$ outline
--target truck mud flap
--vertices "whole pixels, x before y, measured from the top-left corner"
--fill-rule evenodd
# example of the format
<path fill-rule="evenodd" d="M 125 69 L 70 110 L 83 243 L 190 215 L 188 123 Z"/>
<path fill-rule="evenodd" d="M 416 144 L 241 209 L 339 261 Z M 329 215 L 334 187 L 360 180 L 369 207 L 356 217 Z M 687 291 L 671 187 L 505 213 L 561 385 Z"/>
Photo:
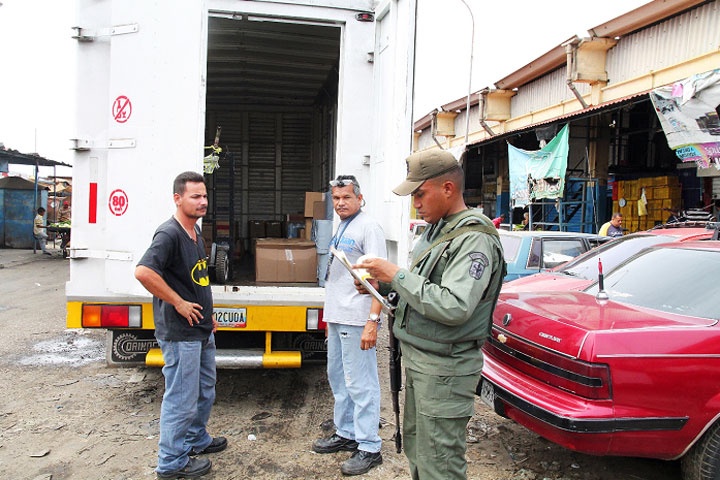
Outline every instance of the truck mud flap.
<path fill-rule="evenodd" d="M 324 333 L 305 333 L 295 336 L 293 339 L 292 348 L 298 350 L 302 353 L 303 362 L 325 362 L 327 359 L 327 346 L 326 346 Z"/>
<path fill-rule="evenodd" d="M 108 365 L 117 366 L 140 366 L 145 365 L 145 358 L 148 351 L 152 348 L 157 348 L 158 344 L 154 336 L 154 331 L 150 330 L 108 330 L 106 340 L 106 360 Z"/>

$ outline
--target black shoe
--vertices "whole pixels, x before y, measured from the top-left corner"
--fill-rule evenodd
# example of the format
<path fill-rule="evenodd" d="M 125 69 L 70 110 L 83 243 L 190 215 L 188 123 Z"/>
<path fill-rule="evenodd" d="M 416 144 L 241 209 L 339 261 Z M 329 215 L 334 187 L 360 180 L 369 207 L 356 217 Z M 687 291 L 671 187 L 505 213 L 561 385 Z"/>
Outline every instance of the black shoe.
<path fill-rule="evenodd" d="M 359 447 L 357 442 L 340 436 L 334 433 L 332 436 L 326 439 L 317 439 L 312 446 L 312 450 L 318 453 L 334 453 L 340 451 L 355 451 Z"/>
<path fill-rule="evenodd" d="M 206 474 L 211 470 L 212 465 L 209 459 L 200 459 L 190 458 L 185 467 L 177 471 L 168 473 L 161 473 L 157 472 L 157 478 L 164 479 L 193 478 L 204 476 Z"/>
<path fill-rule="evenodd" d="M 207 454 L 220 452 L 226 449 L 228 444 L 226 437 L 214 437 L 209 445 L 205 449 L 198 451 L 193 448 L 188 454 L 190 456 L 194 456 L 203 454 Z"/>
<path fill-rule="evenodd" d="M 50 252 L 46 251 L 44 251 L 43 254 L 48 255 L 52 255 Z"/>
<path fill-rule="evenodd" d="M 361 450 L 357 450 L 351 457 L 341 465 L 341 472 L 345 475 L 358 475 L 366 473 L 372 468 L 383 463 L 382 456 L 380 452 L 373 453 Z"/>

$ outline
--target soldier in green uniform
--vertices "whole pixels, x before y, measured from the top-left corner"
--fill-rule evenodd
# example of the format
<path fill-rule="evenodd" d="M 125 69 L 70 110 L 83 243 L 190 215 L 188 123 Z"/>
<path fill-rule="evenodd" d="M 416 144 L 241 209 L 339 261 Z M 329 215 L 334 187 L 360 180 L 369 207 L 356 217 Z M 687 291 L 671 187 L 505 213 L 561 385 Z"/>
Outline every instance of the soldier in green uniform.
<path fill-rule="evenodd" d="M 412 265 L 408 270 L 382 259 L 371 259 L 358 266 L 366 269 L 374 279 L 380 282 L 381 291 L 391 287 L 400 296 L 393 331 L 400 344 L 405 370 L 405 400 L 403 433 L 412 479 L 466 479 L 466 426 L 473 413 L 475 390 L 479 381 L 483 362 L 481 347 L 490 330 L 492 312 L 496 304 L 505 268 L 501 244 L 492 221 L 477 210 L 468 208 L 463 200 L 464 177 L 462 169 L 450 152 L 433 150 L 414 154 L 407 158 L 408 175 L 405 181 L 392 191 L 398 195 L 412 195 L 414 208 L 430 224 L 413 251 Z"/>

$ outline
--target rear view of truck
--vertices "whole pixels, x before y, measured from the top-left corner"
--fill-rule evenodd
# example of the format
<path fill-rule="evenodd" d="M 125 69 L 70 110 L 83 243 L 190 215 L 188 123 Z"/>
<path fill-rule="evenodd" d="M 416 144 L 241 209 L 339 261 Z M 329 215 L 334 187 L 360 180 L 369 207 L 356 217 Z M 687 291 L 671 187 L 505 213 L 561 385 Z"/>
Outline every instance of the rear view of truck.
<path fill-rule="evenodd" d="M 323 1 L 285 3 L 270 1 L 204 1 L 169 9 L 149 1 L 78 1 L 76 117 L 73 236 L 70 253 L 70 280 L 67 285 L 68 328 L 107 328 L 107 360 L 112 364 L 162 366 L 163 360 L 154 338 L 151 297 L 133 277 L 135 265 L 149 244 L 155 228 L 173 213 L 172 179 L 183 170 L 204 171 L 210 203 L 209 214 L 203 221 L 203 232 L 213 276 L 214 313 L 221 327 L 216 335 L 219 368 L 297 368 L 307 361 L 324 359 L 322 255 L 310 233 L 313 217 L 332 220 L 331 209 L 321 207 L 308 215 L 306 203 L 326 191 L 329 179 L 343 172 L 358 176 L 368 203 L 365 209 L 383 221 L 391 252 L 404 251 L 407 239 L 397 222 L 404 207 L 385 193 L 396 179 L 404 177 L 404 159 L 410 148 L 412 56 L 414 2 Z"/>

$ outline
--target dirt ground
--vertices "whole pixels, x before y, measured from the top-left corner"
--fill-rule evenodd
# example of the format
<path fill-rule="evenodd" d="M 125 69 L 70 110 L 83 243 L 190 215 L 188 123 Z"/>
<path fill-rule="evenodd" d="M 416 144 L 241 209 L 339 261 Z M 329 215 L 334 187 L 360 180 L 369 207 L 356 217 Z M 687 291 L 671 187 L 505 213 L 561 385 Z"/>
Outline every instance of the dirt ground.
<path fill-rule="evenodd" d="M 145 368 L 108 368 L 104 361 L 104 332 L 65 330 L 64 282 L 69 278 L 68 259 L 38 255 L 25 262 L 13 261 L 6 250 L 0 250 L 0 329 L 0 387 L 3 393 L 0 408 L 0 479 L 87 480 L 103 479 L 122 480 L 154 478 L 159 416 L 163 387 L 161 370 Z M 322 427 L 332 425 L 332 400 L 323 365 L 311 365 L 298 370 L 227 370 L 218 372 L 217 399 L 210 422 L 211 433 L 228 437 L 230 444 L 226 451 L 212 455 L 213 469 L 206 479 L 340 479 L 339 466 L 350 454 L 318 455 L 309 450 L 313 439 L 331 433 Z M 478 399 L 476 413 L 468 426 L 468 478 L 483 480 L 680 480 L 678 462 L 593 457 L 566 451 L 488 410 Z M 379 350 L 383 391 L 383 464 L 358 479 L 410 479 L 404 455 L 395 453 L 393 441 L 394 421 L 388 389 L 386 337 L 382 337 Z"/>

